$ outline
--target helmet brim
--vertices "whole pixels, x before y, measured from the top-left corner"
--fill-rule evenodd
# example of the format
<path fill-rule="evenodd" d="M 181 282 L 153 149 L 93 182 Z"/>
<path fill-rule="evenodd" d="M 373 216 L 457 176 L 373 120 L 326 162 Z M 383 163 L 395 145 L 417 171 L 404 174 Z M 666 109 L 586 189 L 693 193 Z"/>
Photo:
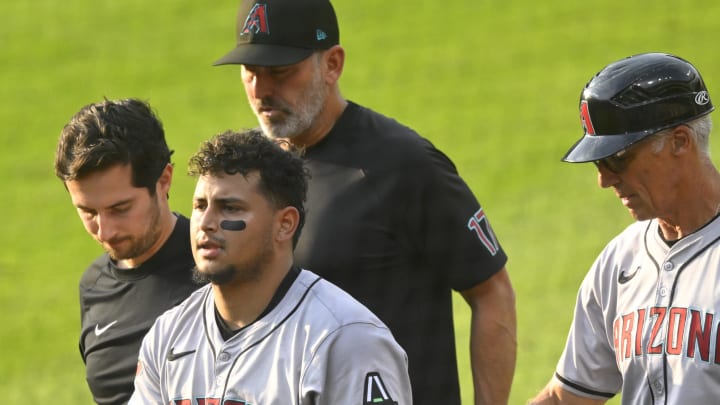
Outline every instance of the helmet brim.
<path fill-rule="evenodd" d="M 582 163 L 600 160 L 616 153 L 628 147 L 642 139 L 650 135 L 656 131 L 648 130 L 628 134 L 606 135 L 590 135 L 586 134 L 571 147 L 562 159 L 563 162 L 578 163 Z"/>

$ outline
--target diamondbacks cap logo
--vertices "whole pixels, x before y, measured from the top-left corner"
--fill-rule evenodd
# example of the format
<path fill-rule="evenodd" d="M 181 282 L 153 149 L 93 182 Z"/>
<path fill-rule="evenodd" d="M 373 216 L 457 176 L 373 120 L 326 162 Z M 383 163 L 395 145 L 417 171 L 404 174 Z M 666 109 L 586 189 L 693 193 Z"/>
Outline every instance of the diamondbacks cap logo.
<path fill-rule="evenodd" d="M 392 399 L 389 394 L 385 385 L 378 372 L 371 372 L 366 375 L 365 379 L 363 399 L 363 405 L 397 405 L 397 402 Z"/>
<path fill-rule="evenodd" d="M 265 4 L 258 3 L 253 6 L 246 19 L 243 27 L 240 34 L 269 34 L 269 26 L 267 16 L 267 5 Z"/>
<path fill-rule="evenodd" d="M 595 131 L 592 123 L 590 118 L 588 106 L 587 101 L 582 101 L 581 106 L 581 118 L 582 124 L 587 135 L 595 135 Z"/>

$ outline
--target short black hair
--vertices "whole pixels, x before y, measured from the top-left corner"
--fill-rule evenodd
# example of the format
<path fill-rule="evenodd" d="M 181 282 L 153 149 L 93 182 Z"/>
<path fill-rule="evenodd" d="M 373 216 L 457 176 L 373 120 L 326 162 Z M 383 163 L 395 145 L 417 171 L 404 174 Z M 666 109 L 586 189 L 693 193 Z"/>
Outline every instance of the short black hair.
<path fill-rule="evenodd" d="M 269 139 L 258 128 L 239 132 L 225 131 L 202 143 L 200 150 L 190 158 L 188 172 L 192 176 L 230 174 L 228 175 L 241 174 L 247 176 L 254 171 L 260 174 L 259 189 L 277 209 L 290 206 L 297 208 L 300 215 L 298 226 L 293 237 L 293 247 L 297 244 L 305 219 L 304 203 L 306 199 L 309 175 L 298 153 L 286 141 Z"/>
<path fill-rule="evenodd" d="M 173 151 L 167 145 L 162 123 L 148 103 L 138 99 L 130 98 L 119 100 L 108 100 L 83 106 L 63 128 L 57 147 L 55 159 L 55 174 L 65 182 L 80 179 L 90 174 L 108 169 L 113 166 L 130 164 L 132 171 L 132 186 L 147 188 L 151 195 L 155 195 L 155 184 L 170 160 Z"/>

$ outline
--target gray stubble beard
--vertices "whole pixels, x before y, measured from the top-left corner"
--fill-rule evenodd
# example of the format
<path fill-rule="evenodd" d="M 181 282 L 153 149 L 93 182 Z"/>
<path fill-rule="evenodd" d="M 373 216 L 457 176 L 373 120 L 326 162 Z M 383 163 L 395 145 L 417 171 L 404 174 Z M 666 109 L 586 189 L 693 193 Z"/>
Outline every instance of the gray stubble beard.
<path fill-rule="evenodd" d="M 325 103 L 327 96 L 324 92 L 323 81 L 320 70 L 317 69 L 310 84 L 307 88 L 302 100 L 296 111 L 290 110 L 285 104 L 278 106 L 290 112 L 285 120 L 275 123 L 263 121 L 256 112 L 257 119 L 264 134 L 272 138 L 279 139 L 291 139 L 310 128 L 319 115 Z"/>

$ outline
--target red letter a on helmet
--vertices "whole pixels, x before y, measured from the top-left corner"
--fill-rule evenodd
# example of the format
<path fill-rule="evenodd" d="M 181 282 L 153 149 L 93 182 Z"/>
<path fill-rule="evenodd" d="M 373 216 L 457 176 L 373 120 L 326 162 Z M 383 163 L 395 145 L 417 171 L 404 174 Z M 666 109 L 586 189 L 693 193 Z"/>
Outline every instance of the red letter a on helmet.
<path fill-rule="evenodd" d="M 587 135 L 595 135 L 595 131 L 592 122 L 590 118 L 588 106 L 587 101 L 582 101 L 581 106 L 581 121 Z"/>

